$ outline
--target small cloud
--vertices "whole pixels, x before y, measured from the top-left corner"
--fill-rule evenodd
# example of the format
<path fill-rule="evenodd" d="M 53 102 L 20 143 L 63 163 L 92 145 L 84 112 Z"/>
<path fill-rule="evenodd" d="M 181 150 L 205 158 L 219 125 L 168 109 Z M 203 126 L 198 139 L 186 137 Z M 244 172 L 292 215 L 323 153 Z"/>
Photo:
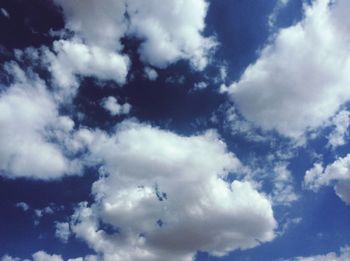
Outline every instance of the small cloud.
<path fill-rule="evenodd" d="M 27 203 L 23 202 L 19 202 L 14 205 L 18 208 L 19 208 L 25 212 L 29 210 L 30 208 L 30 207 Z"/>
<path fill-rule="evenodd" d="M 207 83 L 202 81 L 203 82 L 198 82 L 194 84 L 194 90 L 196 91 L 205 89 L 209 86 L 208 85 Z"/>
<path fill-rule="evenodd" d="M 123 105 L 119 104 L 116 98 L 112 96 L 111 96 L 104 98 L 101 103 L 101 106 L 110 113 L 111 116 L 121 115 L 123 114 L 127 114 L 129 113 L 131 109 L 131 105 L 128 103 L 124 103 Z"/>
<path fill-rule="evenodd" d="M 157 71 L 150 67 L 145 67 L 144 70 L 144 74 L 146 77 L 147 78 L 152 81 L 156 80 L 158 78 L 158 74 Z"/>
<path fill-rule="evenodd" d="M 0 9 L 2 15 L 7 18 L 8 18 L 9 20 L 10 16 L 7 10 L 3 8 Z"/>

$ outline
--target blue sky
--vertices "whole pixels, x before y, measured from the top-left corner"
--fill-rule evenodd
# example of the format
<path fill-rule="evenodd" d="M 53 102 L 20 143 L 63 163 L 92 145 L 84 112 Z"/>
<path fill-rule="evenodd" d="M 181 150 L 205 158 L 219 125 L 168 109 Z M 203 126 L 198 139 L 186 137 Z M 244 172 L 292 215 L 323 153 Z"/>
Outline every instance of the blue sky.
<path fill-rule="evenodd" d="M 347 0 L 230 0 L 224 1 L 188 0 L 136 0 L 72 1 L 68 0 L 32 1 L 1 1 L 0 8 L 0 197 L 0 261 L 32 260 L 37 261 L 105 261 L 210 260 L 275 261 L 350 260 L 350 148 L 349 137 L 350 115 L 350 24 L 347 16 L 350 6 Z"/>

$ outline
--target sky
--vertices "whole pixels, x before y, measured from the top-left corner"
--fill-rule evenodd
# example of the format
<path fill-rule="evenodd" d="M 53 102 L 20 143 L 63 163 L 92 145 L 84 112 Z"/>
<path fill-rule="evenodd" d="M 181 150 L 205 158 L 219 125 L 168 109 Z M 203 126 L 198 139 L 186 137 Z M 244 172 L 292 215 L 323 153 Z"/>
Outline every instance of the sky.
<path fill-rule="evenodd" d="M 0 7 L 0 261 L 215 261 L 350 261 L 350 22 L 348 18 L 350 2 L 346 0 L 120 0 L 54 0 L 40 1 L 2 0 Z"/>

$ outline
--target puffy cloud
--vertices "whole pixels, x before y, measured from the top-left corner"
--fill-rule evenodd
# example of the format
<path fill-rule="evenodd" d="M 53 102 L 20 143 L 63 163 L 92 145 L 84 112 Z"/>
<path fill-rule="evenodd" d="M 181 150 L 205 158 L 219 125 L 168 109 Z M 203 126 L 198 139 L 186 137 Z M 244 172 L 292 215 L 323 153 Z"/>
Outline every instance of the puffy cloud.
<path fill-rule="evenodd" d="M 124 114 L 128 114 L 129 113 L 131 109 L 131 105 L 128 103 L 124 103 L 123 105 L 119 104 L 116 98 L 112 96 L 110 96 L 105 98 L 104 98 L 101 103 L 101 106 L 106 110 L 113 116 Z"/>
<path fill-rule="evenodd" d="M 168 1 L 166 5 L 161 4 L 159 0 L 152 0 L 145 2 L 141 0 L 127 0 L 127 9 L 130 19 L 130 28 L 129 33 L 138 37 L 144 40 L 139 50 L 141 58 L 145 62 L 157 67 L 162 68 L 181 59 L 186 59 L 190 60 L 194 68 L 201 70 L 208 64 L 208 51 L 216 44 L 212 38 L 206 38 L 201 35 L 205 27 L 205 21 L 208 5 L 205 0 L 194 0 L 180 1 L 174 0 Z"/>
<path fill-rule="evenodd" d="M 112 80 L 121 85 L 125 83 L 130 61 L 127 56 L 96 46 L 90 46 L 85 44 L 76 38 L 69 40 L 63 40 L 55 41 L 53 48 L 55 54 L 47 50 L 46 53 L 46 58 L 50 65 L 49 70 L 50 70 L 57 85 L 67 92 L 75 92 L 73 87 L 77 88 L 79 82 L 77 76 L 89 76 L 98 78 L 100 80 Z"/>
<path fill-rule="evenodd" d="M 334 148 L 345 144 L 346 140 L 345 139 L 348 133 L 348 129 L 350 125 L 350 112 L 345 110 L 343 110 L 338 113 L 332 120 L 332 125 L 334 126 L 334 130 L 330 133 L 329 138 L 329 145 L 330 145 Z"/>
<path fill-rule="evenodd" d="M 69 223 L 67 222 L 58 222 L 57 221 L 56 226 L 55 236 L 61 240 L 61 241 L 65 243 L 69 241 L 68 240 L 70 236 L 70 230 Z"/>
<path fill-rule="evenodd" d="M 112 51 L 121 51 L 122 47 L 120 39 L 126 36 L 135 36 L 143 40 L 139 51 L 141 58 L 144 62 L 154 66 L 162 68 L 181 59 L 186 59 L 190 60 L 194 68 L 201 70 L 205 67 L 208 62 L 208 53 L 215 44 L 212 38 L 203 37 L 202 33 L 205 27 L 205 21 L 208 5 L 205 0 L 195 0 L 181 1 L 171 0 L 164 6 L 160 0 L 151 0 L 146 2 L 138 0 L 110 0 L 96 3 L 98 2 L 91 0 L 82 2 L 78 1 L 60 0 L 54 1 L 62 8 L 66 23 L 66 28 L 76 33 L 77 37 L 84 39 L 89 46 L 95 46 Z"/>
<path fill-rule="evenodd" d="M 148 79 L 153 81 L 157 79 L 158 75 L 157 71 L 150 67 L 145 67 L 144 69 L 144 73 L 145 75 Z"/>
<path fill-rule="evenodd" d="M 317 191 L 320 187 L 329 185 L 335 182 L 335 191 L 337 194 L 345 203 L 350 204 L 350 153 L 348 155 L 342 158 L 338 158 L 337 160 L 325 167 L 324 167 L 319 163 L 314 164 L 313 168 L 307 171 L 304 178 L 304 181 L 306 188 L 311 189 Z"/>
<path fill-rule="evenodd" d="M 81 203 L 72 218 L 71 229 L 76 236 L 86 241 L 95 251 L 104 255 L 104 260 L 193 260 L 196 250 L 202 250 L 219 256 L 233 250 L 251 248 L 274 238 L 276 225 L 270 201 L 248 182 L 236 180 L 232 182 L 225 181 L 226 175 L 241 172 L 242 166 L 234 154 L 228 152 L 225 145 L 212 130 L 199 136 L 184 137 L 168 131 L 162 130 L 143 124 L 127 121 L 118 126 L 111 136 L 99 131 L 91 132 L 92 137 L 87 144 L 90 151 L 91 162 L 100 162 L 105 165 L 100 171 L 100 179 L 93 184 L 92 192 L 95 202 L 90 206 L 86 203 Z"/>
<path fill-rule="evenodd" d="M 350 41 L 349 21 L 346 17 L 346 13 L 350 8 L 349 2 L 345 0 L 334 1 L 328 0 L 315 0 L 311 6 L 305 4 L 305 16 L 302 21 L 290 27 L 281 30 L 276 34 L 275 39 L 262 50 L 259 59 L 247 68 L 239 80 L 231 85 L 228 90 L 243 116 L 265 129 L 274 129 L 286 136 L 297 138 L 303 135 L 305 131 L 320 127 L 328 119 L 337 112 L 342 104 L 350 100 L 350 53 L 348 48 Z"/>
<path fill-rule="evenodd" d="M 126 10 L 126 0 L 108 0 L 101 2 L 92 0 L 82 1 L 60 0 L 54 0 L 61 7 L 65 18 L 66 28 L 76 33 L 78 37 L 85 39 L 88 45 L 97 46 L 112 51 L 121 49 L 122 47 L 120 40 L 125 34 L 127 27 L 125 14 Z"/>
<path fill-rule="evenodd" d="M 78 172 L 77 165 L 66 157 L 58 144 L 51 141 L 54 137 L 50 134 L 56 132 L 65 132 L 66 124 L 61 125 L 64 121 L 58 113 L 58 108 L 51 95 L 47 90 L 43 81 L 36 77 L 32 79 L 27 78 L 24 72 L 16 64 L 6 64 L 7 69 L 14 77 L 14 83 L 0 93 L 0 125 L 5 127 L 0 128 L 0 166 L 1 174 L 11 178 L 20 177 L 30 177 L 44 179 L 50 179 L 59 177 L 65 174 L 70 174 L 76 171 Z"/>
<path fill-rule="evenodd" d="M 63 261 L 62 257 L 58 255 L 50 255 L 43 251 L 39 251 L 34 254 L 33 255 L 33 261 Z"/>
<path fill-rule="evenodd" d="M 340 249 L 340 253 L 339 255 L 333 252 L 328 253 L 324 255 L 320 255 L 307 257 L 298 257 L 286 260 L 284 261 L 346 261 L 350 260 L 350 247 L 345 247 Z"/>

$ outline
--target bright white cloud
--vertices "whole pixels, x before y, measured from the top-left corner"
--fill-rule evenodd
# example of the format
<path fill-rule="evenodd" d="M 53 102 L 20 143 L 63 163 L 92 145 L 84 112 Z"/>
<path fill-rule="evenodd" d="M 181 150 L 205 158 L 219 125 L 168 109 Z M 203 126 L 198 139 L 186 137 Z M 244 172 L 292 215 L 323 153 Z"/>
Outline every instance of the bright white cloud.
<path fill-rule="evenodd" d="M 313 168 L 307 171 L 304 178 L 304 181 L 306 188 L 316 191 L 321 187 L 330 185 L 335 183 L 335 191 L 337 194 L 345 203 L 350 204 L 350 153 L 348 155 L 342 158 L 338 158 L 337 160 L 325 167 L 324 167 L 319 163 L 314 164 Z"/>
<path fill-rule="evenodd" d="M 298 257 L 286 260 L 284 261 L 346 261 L 350 260 L 350 247 L 344 247 L 340 249 L 340 253 L 339 255 L 333 252 L 328 253 L 323 255 L 319 255 L 307 257 Z"/>
<path fill-rule="evenodd" d="M 247 119 L 268 130 L 274 129 L 286 136 L 297 138 L 303 135 L 305 131 L 320 127 L 339 110 L 341 105 L 350 100 L 350 53 L 349 49 L 350 39 L 349 20 L 345 13 L 350 10 L 350 1 L 340 0 L 335 2 L 330 0 L 315 0 L 311 6 L 305 5 L 305 18 L 300 22 L 288 28 L 280 30 L 273 41 L 262 50 L 258 60 L 247 68 L 239 81 L 232 84 L 229 89 L 232 98 L 241 112 Z"/>
<path fill-rule="evenodd" d="M 112 96 L 110 96 L 105 98 L 104 98 L 101 103 L 101 106 L 106 110 L 113 116 L 124 114 L 128 114 L 129 113 L 131 109 L 131 105 L 129 103 L 119 104 L 116 98 Z"/>
<path fill-rule="evenodd" d="M 188 59 L 196 69 L 201 70 L 208 64 L 208 52 L 215 44 L 214 39 L 202 37 L 202 32 L 205 27 L 205 21 L 208 5 L 205 0 L 194 0 L 180 1 L 174 0 L 168 1 L 166 5 L 162 4 L 160 0 L 151 0 L 146 2 L 141 0 L 127 0 L 127 10 L 130 17 L 130 27 L 129 34 L 135 35 L 144 40 L 139 50 L 141 58 L 145 62 L 157 67 L 162 68 L 181 59 Z"/>
<path fill-rule="evenodd" d="M 0 128 L 0 166 L 1 174 L 11 178 L 20 177 L 29 177 L 41 179 L 50 179 L 55 178 L 78 171 L 76 164 L 65 157 L 59 145 L 50 141 L 54 132 L 65 132 L 65 126 L 60 125 L 64 121 L 58 113 L 58 109 L 51 95 L 47 90 L 43 81 L 36 77 L 32 79 L 27 78 L 25 74 L 15 63 L 6 65 L 7 69 L 15 78 L 15 82 L 5 90 L 0 93 L 0 125 L 5 127 Z"/>
<path fill-rule="evenodd" d="M 93 138 L 87 143 L 91 154 L 90 162 L 103 162 L 100 179 L 93 184 L 92 192 L 96 202 L 90 206 L 83 202 L 72 218 L 71 228 L 74 234 L 88 243 L 91 248 L 104 255 L 104 260 L 192 260 L 197 250 L 207 251 L 214 255 L 223 255 L 232 250 L 251 248 L 274 238 L 276 225 L 273 215 L 270 201 L 256 190 L 250 183 L 236 180 L 230 183 L 223 180 L 230 173 L 240 172 L 242 166 L 234 154 L 228 152 L 225 145 L 214 132 L 210 131 L 202 135 L 185 137 L 146 125 L 129 121 L 121 124 L 111 136 L 99 131 L 91 132 Z"/>
<path fill-rule="evenodd" d="M 53 76 L 55 83 L 67 93 L 73 93 L 79 84 L 78 76 L 96 77 L 100 80 L 112 80 L 121 85 L 125 83 L 129 67 L 129 58 L 125 55 L 120 54 L 97 46 L 89 46 L 76 38 L 71 40 L 63 40 L 55 41 L 53 48 L 55 54 L 47 50 L 46 53 L 46 58 L 50 65 L 49 69 Z"/>
<path fill-rule="evenodd" d="M 171 0 L 165 5 L 159 0 L 142 1 L 138 0 L 110 0 L 96 3 L 98 2 L 91 0 L 82 2 L 78 1 L 60 0 L 54 1 L 62 8 L 66 23 L 66 28 L 76 33 L 77 37 L 84 39 L 89 46 L 97 46 L 100 48 L 119 52 L 122 47 L 120 39 L 125 36 L 135 36 L 143 40 L 139 51 L 141 58 L 144 62 L 154 66 L 162 68 L 181 59 L 189 59 L 194 68 L 201 70 L 208 64 L 208 54 L 210 50 L 215 44 L 213 39 L 203 37 L 202 33 L 205 27 L 205 21 L 208 5 L 205 0 L 191 0 L 183 1 Z"/>

